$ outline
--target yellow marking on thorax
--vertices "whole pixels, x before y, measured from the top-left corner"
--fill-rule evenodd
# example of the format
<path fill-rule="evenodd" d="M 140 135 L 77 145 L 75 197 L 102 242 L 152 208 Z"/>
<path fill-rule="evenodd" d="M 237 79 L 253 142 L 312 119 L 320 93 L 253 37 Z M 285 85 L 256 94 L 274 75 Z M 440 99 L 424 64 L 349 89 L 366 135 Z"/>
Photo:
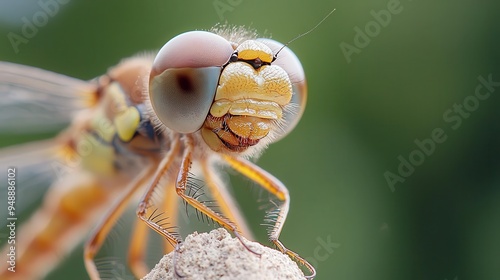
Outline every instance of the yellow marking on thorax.
<path fill-rule="evenodd" d="M 115 156 L 115 150 L 113 146 L 97 141 L 93 135 L 87 133 L 82 136 L 81 140 L 82 146 L 87 146 L 88 150 L 83 154 L 81 154 L 81 164 L 83 168 L 97 174 L 106 176 L 112 175 L 116 173 L 114 164 Z"/>
<path fill-rule="evenodd" d="M 113 138 L 116 133 L 116 129 L 112 122 L 107 118 L 106 113 L 100 110 L 98 110 L 92 120 L 90 126 L 93 132 L 94 132 L 103 140 L 107 143 L 111 143 Z"/>
<path fill-rule="evenodd" d="M 128 106 L 124 91 L 117 82 L 113 82 L 106 87 L 103 92 L 104 96 L 101 101 L 101 105 L 96 111 L 90 122 L 90 131 L 81 135 L 80 139 L 77 143 L 77 147 L 83 147 L 83 154 L 79 153 L 82 159 L 81 163 L 82 167 L 96 174 L 107 176 L 113 176 L 117 171 L 115 167 L 116 151 L 112 141 L 116 135 L 124 142 L 130 141 L 135 134 L 140 123 L 140 112 L 133 106 Z"/>
<path fill-rule="evenodd" d="M 140 123 L 140 114 L 136 107 L 129 107 L 123 112 L 122 112 L 115 117 L 113 123 L 116 128 L 117 133 L 121 140 L 125 142 L 130 141 L 136 132 L 138 127 Z"/>
<path fill-rule="evenodd" d="M 110 101 L 113 104 L 107 109 L 113 111 L 108 115 L 111 120 L 116 133 L 122 141 L 126 142 L 130 141 L 137 130 L 139 126 L 140 122 L 140 114 L 136 107 L 132 106 L 128 106 L 125 98 L 125 94 L 123 90 L 116 81 L 115 83 L 110 84 L 106 91 L 106 94 L 109 95 Z"/>

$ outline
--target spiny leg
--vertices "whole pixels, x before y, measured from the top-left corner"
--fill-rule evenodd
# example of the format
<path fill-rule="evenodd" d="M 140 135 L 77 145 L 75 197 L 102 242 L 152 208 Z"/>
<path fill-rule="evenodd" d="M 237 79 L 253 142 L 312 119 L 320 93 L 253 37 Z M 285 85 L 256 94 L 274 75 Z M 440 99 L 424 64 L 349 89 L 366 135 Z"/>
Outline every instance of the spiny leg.
<path fill-rule="evenodd" d="M 234 169 L 261 186 L 279 199 L 283 203 L 280 205 L 275 205 L 276 209 L 269 212 L 267 217 L 269 221 L 275 221 L 269 233 L 269 238 L 271 242 L 275 244 L 280 251 L 287 254 L 293 259 L 307 268 L 312 274 L 305 277 L 310 279 L 314 278 L 316 274 L 314 267 L 296 253 L 288 249 L 278 240 L 288 213 L 290 201 L 288 190 L 277 178 L 267 172 L 249 161 L 227 155 L 222 155 L 223 159 Z"/>
<path fill-rule="evenodd" d="M 136 278 L 140 279 L 146 275 L 150 270 L 144 261 L 145 252 L 147 247 L 147 243 L 149 234 L 149 226 L 141 220 L 137 219 L 135 224 L 130 243 L 128 255 L 128 263 L 131 270 Z M 162 202 L 162 211 L 169 214 L 168 223 L 172 226 L 176 226 L 177 210 L 178 205 L 177 200 L 177 196 L 175 192 L 175 185 L 172 183 L 166 187 Z M 163 240 L 165 254 L 174 250 L 174 246 L 166 239 Z"/>
<path fill-rule="evenodd" d="M 254 240 L 253 235 L 248 226 L 246 222 L 234 200 L 228 191 L 226 187 L 215 170 L 208 160 L 209 159 L 201 160 L 201 164 L 203 175 L 209 191 L 219 207 L 222 214 L 230 220 L 234 222 L 238 229 L 242 231 L 243 234 L 247 239 Z"/>
<path fill-rule="evenodd" d="M 140 174 L 127 191 L 113 207 L 104 217 L 99 225 L 93 232 L 91 236 L 84 246 L 84 260 L 86 269 L 91 279 L 100 279 L 99 273 L 95 264 L 94 258 L 114 225 L 124 211 L 137 190 L 145 184 L 146 180 L 150 177 L 153 172 L 154 165 L 148 167 Z"/>
<path fill-rule="evenodd" d="M 160 183 L 160 181 L 168 172 L 180 151 L 180 143 L 179 138 L 175 136 L 171 144 L 170 149 L 160 163 L 154 176 L 154 179 L 143 195 L 137 209 L 137 216 L 156 232 L 167 239 L 167 241 L 173 245 L 180 243 L 181 239 L 175 233 L 171 232 L 169 227 L 164 227 L 162 219 L 158 219 L 162 213 L 157 214 L 155 209 L 148 217 L 147 213 L 148 208 L 151 206 L 153 193 Z"/>
<path fill-rule="evenodd" d="M 177 178 L 176 189 L 178 195 L 186 202 L 197 210 L 222 226 L 233 233 L 239 239 L 241 243 L 246 249 L 255 254 L 260 255 L 260 254 L 254 251 L 246 245 L 244 241 L 235 224 L 228 219 L 207 206 L 202 202 L 198 201 L 195 197 L 185 193 L 188 187 L 188 183 L 189 171 L 191 166 L 192 160 L 192 154 L 194 147 L 194 143 L 193 139 L 189 135 L 185 135 L 183 139 L 185 150 L 182 158 L 181 167 Z"/>

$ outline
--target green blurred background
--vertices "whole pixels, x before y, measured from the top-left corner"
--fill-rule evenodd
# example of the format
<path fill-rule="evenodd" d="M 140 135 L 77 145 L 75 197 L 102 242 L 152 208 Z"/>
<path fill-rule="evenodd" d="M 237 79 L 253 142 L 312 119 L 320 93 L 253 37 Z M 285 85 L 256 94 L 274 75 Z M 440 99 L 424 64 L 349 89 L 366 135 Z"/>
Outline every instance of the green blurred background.
<path fill-rule="evenodd" d="M 35 66 L 83 79 L 89 79 L 101 74 L 124 58 L 145 50 L 156 50 L 173 36 L 189 30 L 208 29 L 219 22 L 249 26 L 284 43 L 312 27 L 334 7 L 335 13 L 313 32 L 289 45 L 302 62 L 308 79 L 309 97 L 306 111 L 296 130 L 282 141 L 270 146 L 258 163 L 285 183 L 290 190 L 292 200 L 290 213 L 282 234 L 282 242 L 316 265 L 319 279 L 500 279 L 500 165 L 499 86 L 489 97 L 474 104 L 474 95 L 480 76 L 500 82 L 500 25 L 497 18 L 500 5 L 497 1 L 350 0 L 328 1 L 252 1 L 248 0 L 188 1 L 69 1 L 16 53 L 7 38 L 9 32 L 21 33 L 22 17 L 30 18 L 42 8 L 34 1 L 1 0 L 0 5 L 0 60 Z M 392 190 L 384 175 L 387 171 L 398 174 L 399 156 L 407 160 L 418 148 L 414 141 L 429 138 L 435 128 L 441 128 L 447 136 L 403 182 L 396 182 Z M 78 248 L 48 279 L 87 279 L 83 266 L 82 250 Z M 442 115 L 465 100 L 470 111 L 466 118 L 452 112 L 462 123 L 456 130 Z M 260 217 L 252 216 L 254 205 L 236 185 L 236 192 L 254 228 L 258 228 Z M 388 10 L 388 6 L 395 14 L 382 26 L 374 22 L 372 11 Z M 358 49 L 347 57 L 340 48 L 343 42 Z M 356 28 L 364 29 L 373 36 L 358 40 Z M 3 136 L 2 144 L 14 143 L 20 140 Z M 259 241 L 265 241 L 265 236 L 258 232 Z"/>

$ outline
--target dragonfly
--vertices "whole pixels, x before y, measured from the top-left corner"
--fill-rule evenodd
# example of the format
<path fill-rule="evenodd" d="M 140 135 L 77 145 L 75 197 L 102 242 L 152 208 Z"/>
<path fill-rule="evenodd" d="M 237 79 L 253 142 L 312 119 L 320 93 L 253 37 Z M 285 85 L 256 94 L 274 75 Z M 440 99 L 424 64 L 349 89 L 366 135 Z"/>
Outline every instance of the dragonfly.
<path fill-rule="evenodd" d="M 47 275 L 73 247 L 92 230 L 84 246 L 85 267 L 91 279 L 101 279 L 95 259 L 112 228 L 128 206 L 135 201 L 137 217 L 128 249 L 128 266 L 137 278 L 143 277 L 149 270 L 144 261 L 146 242 L 152 230 L 164 238 L 166 251 L 176 250 L 182 239 L 176 228 L 179 202 L 183 202 L 234 234 L 249 251 L 242 236 L 253 236 L 221 175 L 221 170 L 231 169 L 252 181 L 270 194 L 270 206 L 265 217 L 269 240 L 282 252 L 289 256 L 309 272 L 307 278 L 312 279 L 316 273 L 314 267 L 296 253 L 288 249 L 279 239 L 290 205 L 289 191 L 283 183 L 253 162 L 268 146 L 289 134 L 298 123 L 305 109 L 307 90 L 305 75 L 300 61 L 288 46 L 271 39 L 259 38 L 256 33 L 241 27 L 218 26 L 208 31 L 192 31 L 183 33 L 169 40 L 156 54 L 144 54 L 125 59 L 102 76 L 88 82 L 29 66 L 0 62 L 0 132 L 13 134 L 39 132 L 64 125 L 65 129 L 54 138 L 7 147 L 0 151 L 0 166 L 9 166 L 26 179 L 18 180 L 19 191 L 44 182 L 51 182 L 40 207 L 19 229 L 16 236 L 15 273 L 8 269 L 11 263 L 0 262 L 0 279 L 36 279 Z M 201 199 L 199 194 L 201 187 L 211 197 L 210 201 Z M 10 247 L 6 243 L 0 254 L 6 257 Z M 204 181 L 203 185 L 193 183 L 194 178 Z M 133 199 L 140 195 L 139 202 Z"/>

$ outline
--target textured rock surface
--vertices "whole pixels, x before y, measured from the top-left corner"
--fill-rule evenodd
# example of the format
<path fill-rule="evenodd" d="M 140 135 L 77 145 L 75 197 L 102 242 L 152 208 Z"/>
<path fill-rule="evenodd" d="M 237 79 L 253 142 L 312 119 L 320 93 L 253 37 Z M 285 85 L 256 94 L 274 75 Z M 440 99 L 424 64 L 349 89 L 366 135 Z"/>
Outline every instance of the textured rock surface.
<path fill-rule="evenodd" d="M 194 279 L 223 279 L 227 280 L 240 279 L 274 279 L 278 280 L 283 279 L 305 279 L 304 275 L 295 262 L 285 255 L 278 251 L 264 246 L 258 243 L 248 241 L 244 243 L 257 252 L 262 253 L 260 257 L 244 248 L 240 241 L 232 237 L 225 229 L 217 229 L 207 233 L 198 234 L 196 233 L 188 236 L 176 256 L 177 260 L 176 267 L 179 274 L 183 275 L 183 278 L 174 278 L 174 273 L 172 265 L 173 253 L 166 254 L 149 274 L 143 278 L 147 280 L 166 279 L 181 279 L 185 280 Z"/>

